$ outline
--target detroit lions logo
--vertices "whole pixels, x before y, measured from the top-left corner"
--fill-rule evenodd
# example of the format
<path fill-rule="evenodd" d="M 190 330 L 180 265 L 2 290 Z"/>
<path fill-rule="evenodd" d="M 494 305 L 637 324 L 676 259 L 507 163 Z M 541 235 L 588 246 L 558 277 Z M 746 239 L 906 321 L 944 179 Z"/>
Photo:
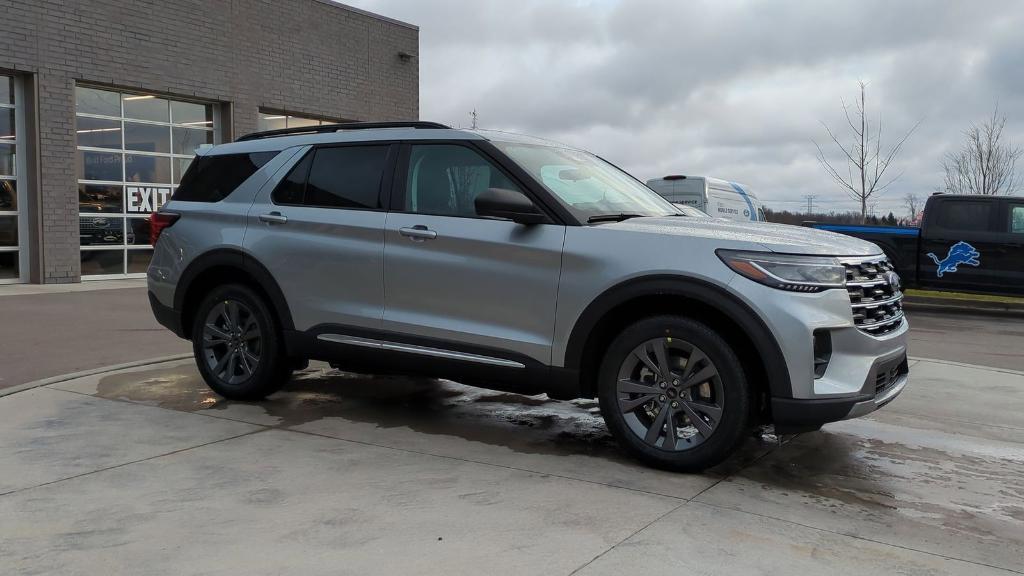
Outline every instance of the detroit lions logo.
<path fill-rule="evenodd" d="M 963 241 L 959 241 L 950 248 L 946 258 L 940 260 L 935 254 L 931 253 L 927 254 L 935 263 L 938 267 L 936 273 L 940 279 L 944 273 L 951 272 L 956 273 L 958 265 L 963 264 L 974 266 L 980 266 L 980 253 L 974 247 L 968 243 Z"/>

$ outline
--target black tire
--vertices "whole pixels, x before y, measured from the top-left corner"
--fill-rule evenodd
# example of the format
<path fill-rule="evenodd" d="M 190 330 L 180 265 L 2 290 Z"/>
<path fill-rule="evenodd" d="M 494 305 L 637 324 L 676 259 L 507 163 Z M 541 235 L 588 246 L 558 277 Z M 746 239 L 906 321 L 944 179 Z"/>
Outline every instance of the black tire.
<path fill-rule="evenodd" d="M 749 385 L 735 352 L 719 334 L 702 323 L 684 317 L 667 315 L 643 319 L 624 329 L 608 347 L 598 375 L 598 393 L 602 414 L 609 429 L 628 453 L 650 466 L 676 471 L 696 472 L 718 464 L 728 457 L 743 441 L 749 428 L 751 397 Z M 662 379 L 661 358 L 667 358 L 670 377 Z M 661 343 L 662 357 L 655 349 Z M 673 440 L 668 437 L 668 430 L 674 431 Z M 646 356 L 651 362 L 646 364 L 640 356 Z"/>
<path fill-rule="evenodd" d="M 285 357 L 281 333 L 274 316 L 264 299 L 247 285 L 228 284 L 215 287 L 201 303 L 196 312 L 191 332 L 194 355 L 198 369 L 210 388 L 223 397 L 236 400 L 260 400 L 282 388 L 287 382 L 292 371 L 290 360 Z M 225 330 L 230 324 L 228 310 L 235 310 L 235 330 Z M 258 337 L 252 339 L 253 327 L 258 328 Z M 217 333 L 211 331 L 207 324 L 212 324 Z M 234 353 L 234 360 L 225 357 Z M 223 338 L 231 331 L 230 339 Z M 253 367 L 252 359 L 258 358 Z M 208 323 L 211 316 L 216 319 Z"/>

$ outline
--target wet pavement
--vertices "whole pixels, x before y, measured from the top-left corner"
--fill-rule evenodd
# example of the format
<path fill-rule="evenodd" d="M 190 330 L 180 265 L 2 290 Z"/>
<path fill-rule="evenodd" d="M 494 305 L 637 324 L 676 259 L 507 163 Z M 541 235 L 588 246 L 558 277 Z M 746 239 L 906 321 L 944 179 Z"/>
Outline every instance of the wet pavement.
<path fill-rule="evenodd" d="M 228 402 L 210 392 L 188 360 L 81 378 L 0 398 L 0 572 L 88 574 L 295 573 L 579 574 L 666 573 L 995 574 L 1024 573 L 1024 374 L 920 359 L 912 367 L 912 383 L 897 401 L 867 418 L 828 425 L 822 431 L 789 438 L 780 445 L 750 440 L 733 459 L 703 475 L 672 474 L 642 467 L 622 453 L 607 432 L 594 400 L 564 402 L 479 389 L 447 381 L 345 374 L 320 365 L 296 374 L 287 389 L 260 403 Z"/>

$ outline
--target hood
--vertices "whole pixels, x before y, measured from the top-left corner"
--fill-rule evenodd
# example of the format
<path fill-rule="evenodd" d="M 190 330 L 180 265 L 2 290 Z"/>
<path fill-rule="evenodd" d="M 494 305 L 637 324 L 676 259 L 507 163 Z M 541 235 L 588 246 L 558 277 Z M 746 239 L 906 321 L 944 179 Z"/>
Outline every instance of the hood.
<path fill-rule="evenodd" d="M 740 249 L 767 250 L 780 253 L 837 256 L 867 256 L 881 254 L 881 250 L 875 244 L 849 236 L 807 227 L 757 222 L 738 222 L 686 217 L 646 217 L 630 219 L 619 223 L 601 224 L 623 230 L 684 237 L 695 237 L 722 241 L 731 245 L 722 247 L 734 248 L 736 244 L 751 244 Z"/>

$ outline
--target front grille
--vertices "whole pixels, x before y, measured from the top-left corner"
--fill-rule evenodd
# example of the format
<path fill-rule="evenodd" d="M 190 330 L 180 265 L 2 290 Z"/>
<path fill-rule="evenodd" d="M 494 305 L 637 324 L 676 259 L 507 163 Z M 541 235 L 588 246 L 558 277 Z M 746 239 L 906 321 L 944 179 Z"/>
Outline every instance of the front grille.
<path fill-rule="evenodd" d="M 847 286 L 855 325 L 863 332 L 877 336 L 892 332 L 903 324 L 902 295 L 898 279 L 890 262 L 885 258 L 874 257 L 866 260 L 845 260 Z"/>

